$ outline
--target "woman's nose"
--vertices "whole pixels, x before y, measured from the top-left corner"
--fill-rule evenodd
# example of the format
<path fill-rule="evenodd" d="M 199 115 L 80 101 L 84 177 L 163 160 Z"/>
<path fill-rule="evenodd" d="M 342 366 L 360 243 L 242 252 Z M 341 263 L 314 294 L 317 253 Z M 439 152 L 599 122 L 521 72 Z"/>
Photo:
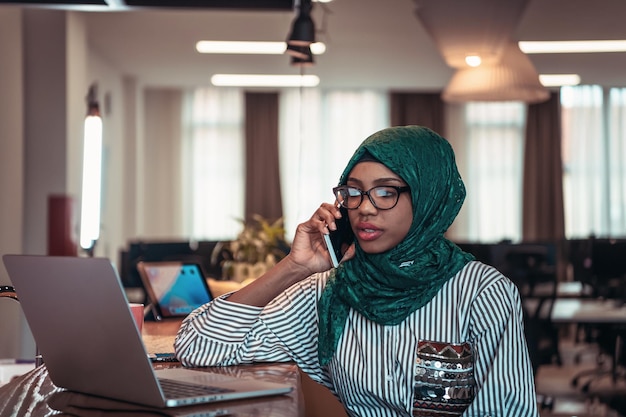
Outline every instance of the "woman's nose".
<path fill-rule="evenodd" d="M 366 195 L 363 195 L 363 199 L 358 209 L 360 213 L 365 214 L 371 214 L 376 213 L 378 209 L 374 206 L 369 195 L 370 194 Z"/>

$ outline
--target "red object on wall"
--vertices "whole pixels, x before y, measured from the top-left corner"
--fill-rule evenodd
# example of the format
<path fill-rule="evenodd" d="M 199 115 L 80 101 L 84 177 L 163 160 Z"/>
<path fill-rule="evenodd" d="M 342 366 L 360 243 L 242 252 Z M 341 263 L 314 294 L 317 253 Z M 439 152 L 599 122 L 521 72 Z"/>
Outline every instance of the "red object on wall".
<path fill-rule="evenodd" d="M 74 223 L 73 218 L 73 201 L 72 197 L 64 195 L 50 195 L 48 198 L 48 255 L 53 256 L 77 256 L 77 248 L 75 236 L 72 232 Z"/>

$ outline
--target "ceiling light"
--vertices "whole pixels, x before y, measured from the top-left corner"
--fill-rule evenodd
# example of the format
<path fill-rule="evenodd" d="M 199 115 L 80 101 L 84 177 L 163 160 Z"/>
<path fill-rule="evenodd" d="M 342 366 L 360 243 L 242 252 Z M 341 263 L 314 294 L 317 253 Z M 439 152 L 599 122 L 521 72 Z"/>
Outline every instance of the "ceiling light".
<path fill-rule="evenodd" d="M 552 53 L 588 53 L 611 52 L 626 52 L 626 40 L 584 40 L 580 41 L 519 41 L 519 47 L 523 52 L 529 54 Z"/>
<path fill-rule="evenodd" d="M 300 0 L 298 16 L 294 19 L 290 33 L 287 42 L 292 45 L 305 46 L 309 46 L 310 44 L 315 42 L 315 25 L 310 15 L 312 8 L 311 0 Z"/>
<path fill-rule="evenodd" d="M 238 41 L 200 41 L 196 43 L 196 50 L 201 53 L 228 54 L 283 54 L 286 46 L 284 42 Z"/>
<path fill-rule="evenodd" d="M 311 51 L 314 55 L 320 55 L 326 52 L 326 47 L 324 43 L 322 42 L 315 42 L 311 44 L 310 43 L 309 47 Z"/>
<path fill-rule="evenodd" d="M 211 79 L 212 84 L 216 86 L 260 87 L 316 87 L 319 83 L 319 77 L 315 75 L 271 75 L 249 74 L 214 74 Z"/>
<path fill-rule="evenodd" d="M 474 68 L 470 67 L 458 69 L 442 93 L 443 100 L 450 102 L 488 101 L 520 101 L 528 103 L 535 103 L 544 101 L 549 98 L 549 92 L 539 81 L 538 75 L 529 57 L 521 52 L 516 42 L 509 42 L 504 50 L 501 62 L 493 65 L 483 65 Z"/>
<path fill-rule="evenodd" d="M 546 87 L 553 87 L 570 85 L 576 85 L 580 84 L 581 80 L 580 76 L 577 74 L 539 74 L 539 82 Z"/>
<path fill-rule="evenodd" d="M 465 61 L 469 67 L 476 67 L 481 65 L 482 60 L 480 56 L 476 55 L 468 55 L 469 56 L 466 56 Z"/>
<path fill-rule="evenodd" d="M 214 41 L 204 40 L 196 43 L 196 49 L 199 53 L 216 54 L 284 54 L 287 47 L 287 42 L 263 41 Z M 326 49 L 325 43 L 317 42 L 310 45 L 312 54 L 323 54 Z"/>

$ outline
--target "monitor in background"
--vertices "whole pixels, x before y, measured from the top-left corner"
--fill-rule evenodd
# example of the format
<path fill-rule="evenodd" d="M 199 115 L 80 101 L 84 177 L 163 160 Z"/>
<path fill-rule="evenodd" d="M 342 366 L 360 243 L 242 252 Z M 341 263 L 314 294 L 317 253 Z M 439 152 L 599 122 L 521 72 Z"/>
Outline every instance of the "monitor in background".
<path fill-rule="evenodd" d="M 183 318 L 197 308 L 207 303 L 213 299 L 205 277 L 199 265 L 194 263 L 170 261 L 172 262 L 139 262 L 137 267 L 148 296 L 154 317 L 158 320 L 170 318 Z"/>

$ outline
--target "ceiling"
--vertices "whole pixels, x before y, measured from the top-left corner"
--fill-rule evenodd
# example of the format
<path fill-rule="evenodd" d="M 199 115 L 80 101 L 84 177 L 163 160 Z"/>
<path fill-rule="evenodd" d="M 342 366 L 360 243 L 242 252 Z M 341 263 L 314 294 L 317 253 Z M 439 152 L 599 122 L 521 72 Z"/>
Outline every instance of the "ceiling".
<path fill-rule="evenodd" d="M 194 49 L 197 40 L 265 40 L 282 41 L 286 39 L 294 14 L 285 0 L 250 0 L 162 1 L 106 0 L 89 0 L 68 5 L 68 0 L 54 6 L 84 11 L 88 27 L 89 45 L 110 64 L 126 74 L 135 76 L 146 85 L 166 87 L 208 85 L 210 76 L 215 73 L 237 73 L 298 74 L 300 69 L 290 66 L 288 55 L 200 55 Z M 326 54 L 316 56 L 316 65 L 303 71 L 320 76 L 320 87 L 359 88 L 364 87 L 400 90 L 437 91 L 446 85 L 453 72 L 446 64 L 416 17 L 414 0 L 335 0 L 325 4 L 315 3 L 312 14 L 317 26 L 318 39 L 327 44 Z M 530 0 L 514 34 L 515 40 L 626 39 L 626 0 Z M 626 53 L 558 55 L 530 55 L 539 73 L 579 73 L 584 84 L 599 84 L 609 86 L 626 86 Z M 40 7 L 51 2 L 21 2 L 30 7 Z M 150 2 L 160 7 L 150 7 Z"/>

